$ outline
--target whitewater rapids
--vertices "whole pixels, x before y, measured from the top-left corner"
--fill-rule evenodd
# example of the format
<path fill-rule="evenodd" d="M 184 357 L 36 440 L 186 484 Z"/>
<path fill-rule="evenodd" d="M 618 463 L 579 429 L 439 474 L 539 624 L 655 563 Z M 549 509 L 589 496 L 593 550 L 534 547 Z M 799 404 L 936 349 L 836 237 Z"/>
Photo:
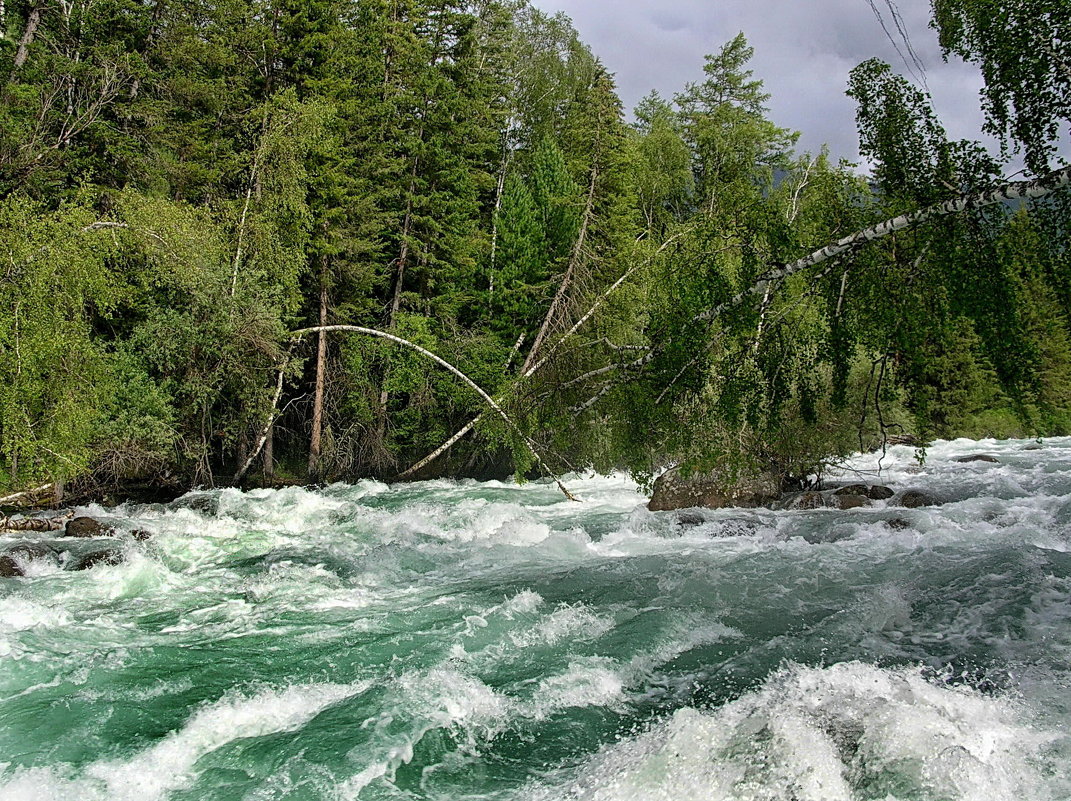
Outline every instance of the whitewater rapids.
<path fill-rule="evenodd" d="M 124 539 L 127 561 L 77 573 L 33 562 L 27 578 L 0 579 L 0 798 L 4 801 L 217 801 L 425 799 L 467 801 L 1067 801 L 1071 790 L 1071 439 L 936 443 L 920 466 L 911 448 L 892 447 L 875 476 L 877 455 L 856 456 L 841 476 L 936 494 L 942 505 L 906 510 L 883 502 L 855 510 L 722 510 L 695 526 L 645 508 L 645 498 L 626 477 L 571 477 L 566 483 L 582 502 L 565 501 L 554 485 L 439 481 L 390 486 L 372 482 L 310 490 L 198 491 L 170 504 L 81 509 L 123 531 L 148 530 L 151 540 Z M 1000 461 L 957 463 L 957 456 L 988 453 Z"/>

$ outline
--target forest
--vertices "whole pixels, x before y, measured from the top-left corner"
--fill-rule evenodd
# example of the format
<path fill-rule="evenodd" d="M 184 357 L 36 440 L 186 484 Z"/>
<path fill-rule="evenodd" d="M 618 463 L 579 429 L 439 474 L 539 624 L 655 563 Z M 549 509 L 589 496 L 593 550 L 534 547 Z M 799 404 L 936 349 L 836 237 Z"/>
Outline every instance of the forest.
<path fill-rule="evenodd" d="M 9 0 L 0 7 L 0 253 L 0 489 L 102 497 L 130 486 L 159 488 L 453 477 L 551 476 L 580 470 L 625 470 L 644 481 L 664 466 L 726 464 L 795 481 L 854 451 L 955 436 L 1048 436 L 1071 433 L 1071 172 L 1057 156 L 1071 116 L 1071 7 L 1061 0 L 932 0 L 933 24 L 946 56 L 976 63 L 986 81 L 980 102 L 1001 152 L 949 138 L 926 93 L 880 60 L 864 61 L 843 78 L 856 110 L 863 166 L 796 150 L 797 134 L 770 119 L 745 33 L 718 44 L 673 98 L 650 94 L 631 112 L 622 107 L 612 77 L 565 17 L 548 15 L 521 0 Z"/>

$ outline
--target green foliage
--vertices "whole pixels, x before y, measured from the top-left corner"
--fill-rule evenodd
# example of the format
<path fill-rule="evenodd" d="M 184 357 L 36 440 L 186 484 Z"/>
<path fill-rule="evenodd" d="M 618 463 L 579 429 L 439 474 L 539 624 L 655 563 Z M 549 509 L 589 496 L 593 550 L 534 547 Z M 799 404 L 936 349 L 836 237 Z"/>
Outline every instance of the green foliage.
<path fill-rule="evenodd" d="M 555 470 L 627 468 L 642 477 L 671 460 L 700 465 L 721 461 L 798 477 L 904 427 L 928 435 L 1066 432 L 1071 426 L 1070 201 L 1066 192 L 1020 208 L 998 207 L 920 225 L 793 276 L 769 281 L 769 271 L 877 221 L 993 183 L 1003 167 L 974 142 L 950 142 L 926 95 L 876 61 L 863 62 L 851 75 L 863 153 L 873 167 L 873 186 L 852 166 L 793 151 L 796 135 L 768 119 L 764 86 L 749 67 L 753 51 L 741 33 L 705 60 L 702 76 L 669 101 L 652 93 L 627 126 L 613 80 L 563 15 L 548 16 L 521 0 L 240 0 L 157 2 L 94 0 L 80 4 L 9 3 L 0 51 L 0 251 L 6 255 L 0 321 L 0 458 L 8 486 L 84 475 L 117 482 L 167 472 L 199 484 L 233 476 L 271 420 L 273 457 L 287 473 L 327 479 L 393 474 L 437 446 L 484 408 L 472 390 L 409 349 L 357 336 L 330 336 L 321 365 L 314 336 L 292 344 L 287 332 L 325 322 L 388 329 L 444 357 L 497 397 Z M 1045 49 L 1067 39 L 1068 12 L 1049 0 L 934 0 L 935 22 L 946 50 L 982 66 L 989 130 L 1024 148 L 1030 169 L 1043 171 L 1068 112 L 1068 72 Z M 492 414 L 427 472 L 529 475 L 537 466 L 524 438 Z M 314 433 L 322 451 L 309 461 Z"/>
<path fill-rule="evenodd" d="M 1062 134 L 1069 130 L 1061 127 L 1071 121 L 1071 73 L 1065 52 L 1071 37 L 1071 8 L 1062 0 L 932 0 L 934 16 L 932 25 L 938 30 L 945 56 L 955 55 L 980 67 L 985 83 L 981 95 L 987 131 L 1001 139 L 1006 149 L 1013 143 L 1024 148 L 1027 166 L 1038 174 L 1046 171 Z"/>

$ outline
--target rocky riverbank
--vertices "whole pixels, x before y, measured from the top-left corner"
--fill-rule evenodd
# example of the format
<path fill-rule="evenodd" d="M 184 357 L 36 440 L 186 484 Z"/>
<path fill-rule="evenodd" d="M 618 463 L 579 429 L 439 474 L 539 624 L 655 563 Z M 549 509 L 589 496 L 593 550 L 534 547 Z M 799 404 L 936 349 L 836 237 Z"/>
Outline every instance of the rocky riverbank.
<path fill-rule="evenodd" d="M 741 474 L 723 470 L 685 473 L 680 467 L 674 467 L 662 474 L 655 482 L 648 508 L 652 511 L 670 511 L 694 508 L 722 509 L 729 508 L 814 509 L 818 508 L 851 509 L 871 506 L 876 502 L 883 502 L 887 505 L 914 508 L 939 505 L 944 501 L 940 496 L 924 487 L 892 487 L 881 484 L 850 483 L 845 481 L 819 482 L 805 490 L 789 487 L 778 477 L 767 474 Z M 955 459 L 959 463 L 980 463 L 999 464 L 999 459 L 989 454 L 972 454 Z"/>

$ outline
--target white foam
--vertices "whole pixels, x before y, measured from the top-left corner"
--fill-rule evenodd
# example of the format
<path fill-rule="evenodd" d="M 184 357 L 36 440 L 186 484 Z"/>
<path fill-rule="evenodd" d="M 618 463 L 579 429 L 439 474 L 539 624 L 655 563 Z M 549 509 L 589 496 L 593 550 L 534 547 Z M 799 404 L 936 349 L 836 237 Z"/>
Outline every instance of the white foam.
<path fill-rule="evenodd" d="M 611 630 L 615 624 L 611 618 L 597 614 L 584 604 L 562 604 L 550 614 L 542 618 L 533 626 L 510 633 L 510 639 L 517 646 L 523 648 L 535 645 L 553 646 L 565 640 L 590 640 L 599 638 Z"/>
<path fill-rule="evenodd" d="M 606 658 L 594 657 L 586 660 L 578 660 L 571 662 L 566 672 L 548 677 L 540 681 L 535 694 L 523 711 L 525 717 L 541 720 L 562 709 L 593 706 L 622 709 L 624 701 L 624 684 L 613 660 Z"/>
<path fill-rule="evenodd" d="M 724 801 L 796 799 L 800 801 L 853 801 L 864 787 L 901 786 L 909 799 L 921 795 L 955 801 L 1039 801 L 1048 796 L 1038 757 L 1054 737 L 1031 728 L 1023 709 L 1010 701 L 983 696 L 973 691 L 936 686 L 925 681 L 916 669 L 886 670 L 855 662 L 823 668 L 789 667 L 772 676 L 762 688 L 707 714 L 685 707 L 651 731 L 607 747 L 589 761 L 576 778 L 560 787 L 532 787 L 532 799 L 581 799 L 588 801 Z"/>
<path fill-rule="evenodd" d="M 232 741 L 300 729 L 326 708 L 366 690 L 370 683 L 356 683 L 347 685 L 325 684 L 295 685 L 279 690 L 265 690 L 250 696 L 239 694 L 227 696 L 198 710 L 182 728 L 130 759 L 122 761 L 104 761 L 92 764 L 86 772 L 88 777 L 103 782 L 111 801 L 152 801 L 166 797 L 168 793 L 188 785 L 194 780 L 194 765 L 201 757 Z"/>
<path fill-rule="evenodd" d="M 4 598 L 0 606 L 0 632 L 8 632 L 23 631 L 33 628 L 63 626 L 71 622 L 71 616 L 66 610 L 59 606 L 53 606 L 16 596 Z"/>

